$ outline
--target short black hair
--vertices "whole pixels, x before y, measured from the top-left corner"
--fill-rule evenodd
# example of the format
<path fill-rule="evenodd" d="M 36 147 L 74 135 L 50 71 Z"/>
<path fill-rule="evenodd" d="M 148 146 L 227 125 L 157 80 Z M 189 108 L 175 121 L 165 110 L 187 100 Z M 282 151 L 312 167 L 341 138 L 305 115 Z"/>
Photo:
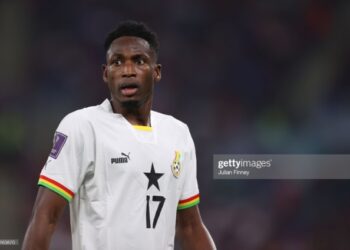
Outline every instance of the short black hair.
<path fill-rule="evenodd" d="M 120 37 L 127 36 L 133 36 L 141 38 L 147 41 L 152 49 L 154 50 L 156 55 L 158 55 L 159 48 L 159 44 L 157 34 L 153 31 L 145 24 L 144 23 L 130 20 L 120 22 L 116 29 L 109 33 L 105 40 L 104 47 L 106 53 L 110 47 L 111 43 L 116 39 Z"/>

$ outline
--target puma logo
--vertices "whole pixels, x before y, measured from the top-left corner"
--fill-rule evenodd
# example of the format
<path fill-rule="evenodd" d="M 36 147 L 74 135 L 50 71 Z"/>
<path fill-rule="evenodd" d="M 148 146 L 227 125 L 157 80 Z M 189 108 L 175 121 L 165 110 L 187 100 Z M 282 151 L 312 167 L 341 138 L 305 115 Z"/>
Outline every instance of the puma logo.
<path fill-rule="evenodd" d="M 122 152 L 121 155 L 124 156 L 129 160 L 130 160 L 130 156 L 129 158 L 130 152 L 127 154 L 126 154 Z"/>
<path fill-rule="evenodd" d="M 130 152 L 127 154 L 126 154 L 122 152 L 121 155 L 123 157 L 111 158 L 111 164 L 127 163 L 128 163 L 128 162 L 130 159 Z"/>

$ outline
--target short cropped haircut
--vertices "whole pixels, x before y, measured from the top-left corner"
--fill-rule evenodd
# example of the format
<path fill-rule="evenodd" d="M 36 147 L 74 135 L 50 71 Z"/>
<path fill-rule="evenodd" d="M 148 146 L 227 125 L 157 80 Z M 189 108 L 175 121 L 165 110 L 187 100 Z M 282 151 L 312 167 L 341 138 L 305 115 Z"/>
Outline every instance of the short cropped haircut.
<path fill-rule="evenodd" d="M 132 21 L 128 20 L 129 21 L 124 21 L 119 24 L 116 29 L 109 33 L 105 40 L 104 47 L 106 53 L 110 47 L 111 43 L 116 39 L 120 37 L 127 36 L 132 36 L 141 38 L 147 41 L 152 49 L 153 49 L 157 57 L 159 49 L 159 44 L 157 34 L 153 31 L 145 24 L 141 22 Z"/>

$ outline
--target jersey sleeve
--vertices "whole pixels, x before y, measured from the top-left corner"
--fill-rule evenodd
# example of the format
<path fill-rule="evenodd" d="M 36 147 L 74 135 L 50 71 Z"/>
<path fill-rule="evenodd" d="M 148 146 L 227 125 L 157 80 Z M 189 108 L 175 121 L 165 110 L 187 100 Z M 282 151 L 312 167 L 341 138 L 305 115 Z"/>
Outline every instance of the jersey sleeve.
<path fill-rule="evenodd" d="M 187 152 L 184 153 L 183 166 L 184 176 L 185 178 L 177 209 L 180 210 L 189 208 L 198 204 L 200 200 L 200 198 L 197 180 L 196 174 L 197 167 L 195 147 L 193 140 L 190 133 L 188 129 L 187 140 Z"/>
<path fill-rule="evenodd" d="M 53 146 L 47 161 L 40 174 L 38 185 L 43 186 L 53 191 L 65 199 L 70 202 L 79 188 L 86 174 L 91 168 L 93 165 L 93 147 L 91 129 L 90 129 L 87 121 L 77 114 L 72 113 L 68 115 L 62 120 L 55 133 L 54 136 Z"/>

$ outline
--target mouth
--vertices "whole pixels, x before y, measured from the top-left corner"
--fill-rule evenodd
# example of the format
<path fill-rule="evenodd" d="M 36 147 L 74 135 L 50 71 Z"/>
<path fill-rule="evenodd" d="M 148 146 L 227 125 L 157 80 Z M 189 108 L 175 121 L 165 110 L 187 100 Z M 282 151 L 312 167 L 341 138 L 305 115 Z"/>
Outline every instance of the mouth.
<path fill-rule="evenodd" d="M 122 95 L 130 97 L 131 96 L 135 95 L 138 90 L 139 87 L 137 83 L 124 83 L 120 85 L 120 90 L 122 94 Z"/>

